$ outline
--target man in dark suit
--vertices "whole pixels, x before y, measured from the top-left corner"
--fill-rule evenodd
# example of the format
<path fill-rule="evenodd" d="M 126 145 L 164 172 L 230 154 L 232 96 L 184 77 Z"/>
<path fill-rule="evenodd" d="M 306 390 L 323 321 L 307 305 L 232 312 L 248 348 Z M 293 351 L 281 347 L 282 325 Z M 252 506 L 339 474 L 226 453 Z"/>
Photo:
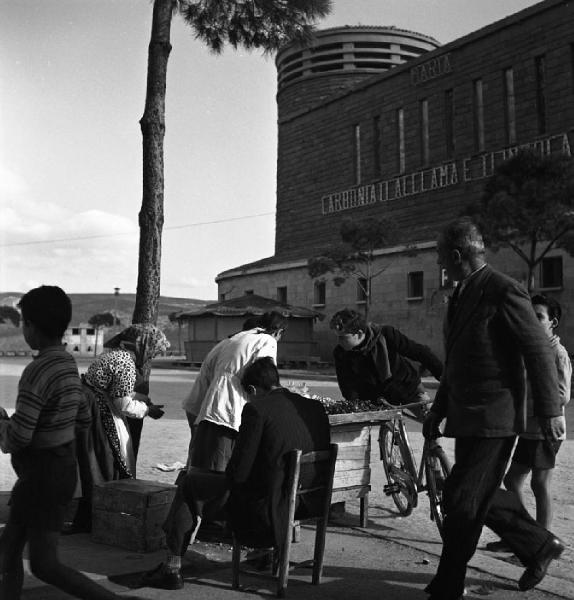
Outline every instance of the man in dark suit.
<path fill-rule="evenodd" d="M 253 362 L 244 372 L 241 383 L 251 400 L 243 408 L 238 436 L 225 473 L 190 468 L 187 474 L 179 483 L 171 511 L 164 526 L 167 536 L 168 555 L 166 561 L 144 576 L 142 585 L 167 589 L 179 589 L 184 586 L 181 571 L 181 558 L 196 535 L 203 518 L 213 518 L 225 512 L 242 542 L 257 547 L 276 547 L 284 532 L 280 531 L 280 524 L 287 509 L 288 498 L 283 487 L 286 470 L 286 454 L 295 448 L 301 449 L 303 453 L 330 449 L 330 425 L 324 409 L 320 402 L 306 398 L 280 387 L 278 371 L 272 359 L 265 356 Z M 185 502 L 184 509 L 179 499 L 183 496 Z"/>
<path fill-rule="evenodd" d="M 538 322 L 528 295 L 521 285 L 486 265 L 484 244 L 478 228 L 468 219 L 460 219 L 444 227 L 437 244 L 438 262 L 458 284 L 449 304 L 445 325 L 445 368 L 435 400 L 423 428 L 424 437 L 437 437 L 439 423 L 446 417 L 445 435 L 455 438 L 455 464 L 445 484 L 444 499 L 446 513 L 442 554 L 436 575 L 426 589 L 432 600 L 455 600 L 462 598 L 467 564 L 474 553 L 485 522 L 509 544 L 527 568 L 518 583 L 521 590 L 531 589 L 542 580 L 551 561 L 559 556 L 565 547 L 561 541 L 539 525 L 528 514 L 514 493 L 499 489 L 511 454 L 516 435 L 524 430 L 526 413 L 525 365 L 535 401 L 535 412 L 547 437 L 554 440 L 561 434 L 560 407 L 556 372 L 548 340 Z"/>

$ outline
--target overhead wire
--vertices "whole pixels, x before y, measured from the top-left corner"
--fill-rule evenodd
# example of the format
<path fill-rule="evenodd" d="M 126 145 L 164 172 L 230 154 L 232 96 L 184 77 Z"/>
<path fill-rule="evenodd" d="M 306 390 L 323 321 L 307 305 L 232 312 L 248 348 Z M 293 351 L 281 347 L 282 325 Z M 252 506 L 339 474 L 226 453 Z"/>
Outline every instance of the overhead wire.
<path fill-rule="evenodd" d="M 130 235 L 134 232 L 115 232 L 117 233 L 101 234 L 97 235 L 60 238 L 45 240 L 37 240 L 0 244 L 0 248 L 44 244 L 74 241 L 80 241 L 96 239 L 102 239 L 126 235 Z M 267 212 L 256 214 L 209 221 L 164 227 L 163 230 L 175 230 L 201 226 L 226 223 L 273 215 L 276 214 L 273 212 Z"/>

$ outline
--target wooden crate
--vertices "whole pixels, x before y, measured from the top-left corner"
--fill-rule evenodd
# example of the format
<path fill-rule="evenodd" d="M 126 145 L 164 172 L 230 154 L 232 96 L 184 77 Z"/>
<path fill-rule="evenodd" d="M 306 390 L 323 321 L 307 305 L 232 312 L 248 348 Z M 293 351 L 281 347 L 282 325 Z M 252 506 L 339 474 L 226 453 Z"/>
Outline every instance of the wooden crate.
<path fill-rule="evenodd" d="M 370 483 L 371 473 L 370 465 L 371 447 L 371 432 L 378 435 L 378 427 L 381 423 L 394 417 L 398 411 L 394 410 L 384 410 L 345 414 L 330 415 L 329 419 L 331 427 L 331 441 L 339 445 L 338 453 L 335 470 L 332 500 L 333 504 L 360 497 L 360 521 L 362 527 L 366 527 L 368 520 L 368 497 L 371 487 Z"/>
<path fill-rule="evenodd" d="M 176 491 L 176 486 L 151 481 L 132 479 L 125 479 L 120 481 L 107 482 L 94 487 L 92 515 L 92 540 L 138 552 L 149 552 L 157 550 L 164 545 L 165 537 L 162 527 Z"/>

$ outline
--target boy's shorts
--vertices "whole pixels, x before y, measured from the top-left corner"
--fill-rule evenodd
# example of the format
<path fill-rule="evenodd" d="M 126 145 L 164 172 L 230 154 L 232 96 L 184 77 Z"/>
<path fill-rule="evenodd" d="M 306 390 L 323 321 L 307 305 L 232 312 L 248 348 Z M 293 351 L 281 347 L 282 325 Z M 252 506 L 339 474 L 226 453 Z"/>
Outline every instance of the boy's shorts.
<path fill-rule="evenodd" d="M 542 470 L 553 469 L 555 466 L 556 455 L 561 445 L 561 441 L 538 440 L 519 438 L 513 455 L 512 462 L 531 469 L 538 469 Z"/>
<path fill-rule="evenodd" d="M 35 449 L 27 448 L 13 455 L 12 464 L 18 476 L 17 480 L 11 493 L 9 523 L 28 528 L 49 531 L 61 531 L 64 525 L 67 512 L 76 488 L 77 474 L 75 442 L 74 441 L 54 448 Z"/>

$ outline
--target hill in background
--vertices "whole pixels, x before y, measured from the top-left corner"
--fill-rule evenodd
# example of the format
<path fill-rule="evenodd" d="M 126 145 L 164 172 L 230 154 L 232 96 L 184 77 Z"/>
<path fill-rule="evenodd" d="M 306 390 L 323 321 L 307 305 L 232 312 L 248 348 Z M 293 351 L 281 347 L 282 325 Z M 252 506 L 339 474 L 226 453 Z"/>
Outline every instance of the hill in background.
<path fill-rule="evenodd" d="M 110 312 L 117 315 L 122 325 L 106 330 L 104 340 L 130 324 L 135 304 L 135 294 L 121 294 L 117 296 L 111 293 L 93 294 L 75 294 L 70 294 L 73 310 L 71 325 L 73 326 L 85 323 L 95 314 Z M 183 349 L 183 339 L 180 340 L 178 323 L 170 323 L 169 316 L 172 312 L 189 311 L 198 309 L 214 301 L 168 297 L 161 297 L 159 307 L 158 326 L 164 331 L 170 342 L 171 346 L 170 350 L 176 353 Z M 10 322 L 6 324 L 0 324 L 0 350 L 29 350 L 23 338 L 22 329 L 14 327 Z M 15 300 L 23 295 L 19 292 L 0 292 L 0 305 L 7 304 L 12 305 Z"/>

